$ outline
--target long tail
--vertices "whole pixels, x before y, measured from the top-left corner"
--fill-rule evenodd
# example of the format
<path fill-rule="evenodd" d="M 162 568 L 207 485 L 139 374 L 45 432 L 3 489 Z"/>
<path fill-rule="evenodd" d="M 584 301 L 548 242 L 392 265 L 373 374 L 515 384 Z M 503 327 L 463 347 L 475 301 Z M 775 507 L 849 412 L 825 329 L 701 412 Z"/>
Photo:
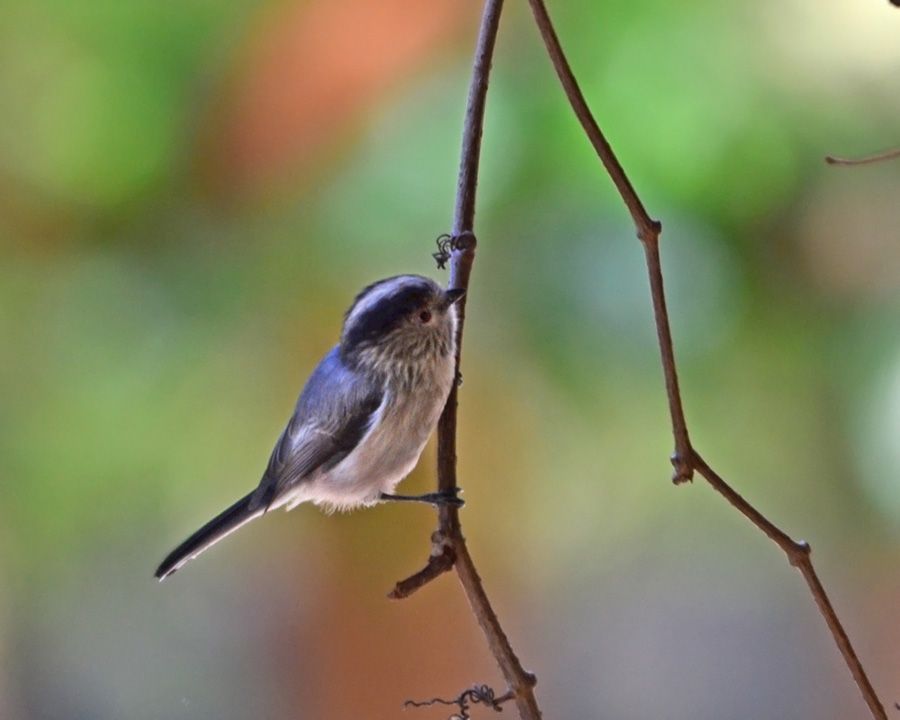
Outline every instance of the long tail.
<path fill-rule="evenodd" d="M 266 510 L 265 506 L 250 510 L 251 492 L 218 515 L 194 533 L 170 553 L 162 562 L 155 572 L 155 577 L 162 581 L 179 569 L 186 563 L 206 550 L 219 541 L 245 524 L 262 515 Z"/>

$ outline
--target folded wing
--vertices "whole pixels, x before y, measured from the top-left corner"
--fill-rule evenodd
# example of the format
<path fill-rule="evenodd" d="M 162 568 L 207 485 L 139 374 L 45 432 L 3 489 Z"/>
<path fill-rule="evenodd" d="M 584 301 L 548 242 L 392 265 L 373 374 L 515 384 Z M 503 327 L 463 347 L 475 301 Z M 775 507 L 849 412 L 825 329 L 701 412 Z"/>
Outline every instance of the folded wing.
<path fill-rule="evenodd" d="M 250 509 L 267 509 L 280 497 L 308 479 L 319 468 L 327 470 L 341 462 L 363 439 L 384 400 L 384 392 L 347 367 L 340 357 L 339 348 L 335 346 L 322 360 L 312 374 L 299 398 L 294 412 L 271 454 L 267 468 L 259 485 L 250 500 Z"/>

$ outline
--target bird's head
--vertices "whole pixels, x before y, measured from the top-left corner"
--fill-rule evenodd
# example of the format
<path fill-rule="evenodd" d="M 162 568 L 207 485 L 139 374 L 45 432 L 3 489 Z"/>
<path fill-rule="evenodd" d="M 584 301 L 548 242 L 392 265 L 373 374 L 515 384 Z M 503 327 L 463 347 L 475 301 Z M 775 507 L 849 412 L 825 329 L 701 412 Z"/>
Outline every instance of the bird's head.
<path fill-rule="evenodd" d="M 340 346 L 341 356 L 349 364 L 380 373 L 391 373 L 417 364 L 426 365 L 451 355 L 455 348 L 456 310 L 455 304 L 464 294 L 465 290 L 455 289 L 446 290 L 429 278 L 416 275 L 401 275 L 379 281 L 368 286 L 358 294 L 345 316 Z"/>

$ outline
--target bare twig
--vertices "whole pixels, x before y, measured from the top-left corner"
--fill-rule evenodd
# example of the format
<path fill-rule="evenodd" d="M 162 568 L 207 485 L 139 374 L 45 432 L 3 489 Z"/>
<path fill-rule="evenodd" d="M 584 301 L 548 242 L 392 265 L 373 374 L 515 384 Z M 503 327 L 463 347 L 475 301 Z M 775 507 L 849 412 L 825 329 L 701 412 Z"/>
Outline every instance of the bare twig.
<path fill-rule="evenodd" d="M 877 163 L 894 159 L 900 158 L 900 147 L 894 149 L 859 158 L 845 158 L 828 155 L 825 158 L 826 163 L 834 165 L 853 166 L 857 166 Z"/>
<path fill-rule="evenodd" d="M 390 596 L 397 599 L 406 597 L 451 568 L 455 569 L 474 615 L 486 638 L 489 647 L 502 673 L 523 720 L 538 720 L 542 717 L 533 691 L 537 679 L 522 667 L 487 597 L 462 533 L 458 510 L 455 506 L 444 505 L 439 509 L 438 527 L 432 538 L 432 551 L 425 569 L 397 583 Z M 482 132 L 489 77 L 503 0 L 485 0 L 470 83 L 464 126 L 455 210 L 450 238 L 439 244 L 438 263 L 446 260 L 444 254 L 449 249 L 450 270 L 449 287 L 467 289 L 477 245 L 474 229 L 475 206 Z M 454 383 L 438 425 L 438 492 L 454 492 L 457 488 L 456 461 L 457 387 Z M 464 296 L 457 305 L 459 317 L 457 332 L 456 371 L 459 375 L 466 301 Z"/>
<path fill-rule="evenodd" d="M 672 460 L 674 470 L 673 481 L 677 484 L 692 479 L 693 469 L 690 462 L 692 450 L 683 410 L 676 369 L 659 259 L 658 242 L 662 227 L 660 223 L 650 217 L 590 110 L 572 72 L 542 0 L 529 0 L 538 26 L 563 88 L 585 132 L 629 210 L 644 248 L 649 271 L 656 325 L 661 352 L 675 443 L 675 450 Z"/>
<path fill-rule="evenodd" d="M 569 66 L 543 0 L 528 0 L 550 57 L 567 97 L 606 170 L 610 175 L 632 217 L 645 250 L 660 350 L 675 440 L 675 482 L 688 480 L 696 470 L 717 491 L 785 552 L 791 564 L 801 572 L 844 660 L 865 700 L 873 717 L 879 720 L 886 720 L 886 714 L 813 567 L 810 557 L 811 549 L 807 543 L 794 540 L 771 522 L 720 477 L 691 446 L 684 417 L 675 364 L 673 347 L 665 301 L 658 246 L 661 225 L 649 216 L 593 116 Z"/>
<path fill-rule="evenodd" d="M 394 588 L 387 596 L 391 599 L 403 599 L 410 596 L 419 589 L 442 574 L 452 569 L 457 559 L 457 554 L 452 543 L 444 535 L 441 531 L 436 531 L 432 536 L 433 549 L 428 562 L 423 569 L 403 580 L 397 582 Z"/>
<path fill-rule="evenodd" d="M 876 694 L 828 596 L 816 573 L 811 560 L 811 547 L 807 542 L 794 540 L 772 523 L 721 478 L 696 452 L 692 458 L 696 471 L 704 477 L 713 488 L 763 532 L 785 552 L 789 562 L 801 572 L 817 605 L 831 632 L 832 636 L 867 704 L 873 717 L 883 720 L 887 717 L 884 708 Z"/>

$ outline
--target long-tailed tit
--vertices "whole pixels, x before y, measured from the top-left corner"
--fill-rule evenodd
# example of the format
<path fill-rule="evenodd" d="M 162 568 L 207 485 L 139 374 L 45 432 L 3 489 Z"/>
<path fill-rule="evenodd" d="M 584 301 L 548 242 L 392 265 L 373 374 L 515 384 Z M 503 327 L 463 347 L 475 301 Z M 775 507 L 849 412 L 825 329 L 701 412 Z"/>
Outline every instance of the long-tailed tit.
<path fill-rule="evenodd" d="M 458 289 L 445 290 L 429 278 L 404 274 L 376 282 L 361 291 L 346 314 L 339 344 L 326 354 L 307 381 L 289 421 L 276 444 L 258 487 L 199 529 L 165 558 L 154 575 L 161 580 L 226 536 L 274 507 L 291 509 L 306 501 L 332 509 L 348 509 L 394 499 L 460 504 L 456 498 L 436 493 L 417 497 L 390 495 L 398 483 L 413 469 L 439 417 L 454 380 L 457 317 L 455 304 L 465 292 Z"/>

